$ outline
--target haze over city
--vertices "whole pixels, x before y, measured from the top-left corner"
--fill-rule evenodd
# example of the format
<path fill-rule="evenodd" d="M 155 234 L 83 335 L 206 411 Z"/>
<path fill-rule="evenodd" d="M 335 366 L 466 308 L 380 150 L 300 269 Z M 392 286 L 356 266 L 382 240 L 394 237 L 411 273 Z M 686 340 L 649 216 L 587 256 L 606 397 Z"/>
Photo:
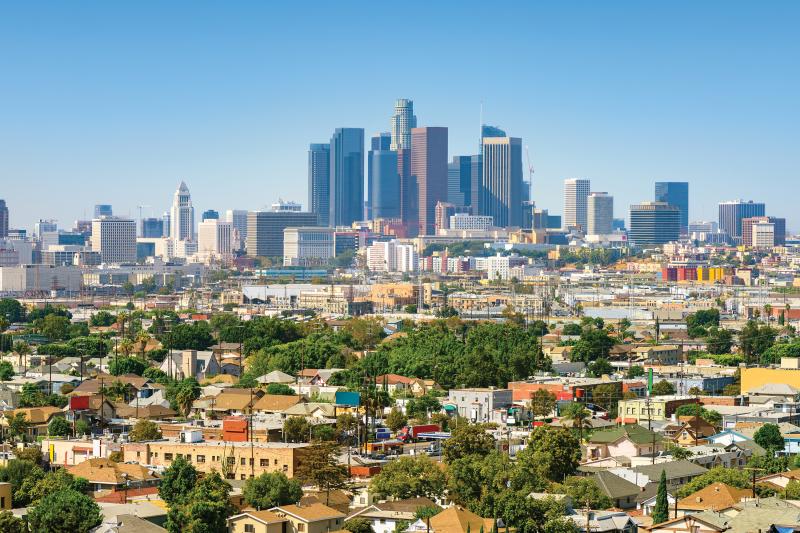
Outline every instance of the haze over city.
<path fill-rule="evenodd" d="M 39 218 L 54 218 L 67 229 L 75 219 L 91 218 L 94 203 L 113 203 L 115 214 L 137 217 L 140 204 L 145 215 L 161 216 L 180 180 L 187 181 L 197 209 L 259 209 L 281 198 L 307 204 L 307 153 L 309 142 L 327 142 L 336 127 L 364 127 L 366 136 L 388 129 L 395 98 L 413 98 L 419 125 L 449 127 L 449 156 L 476 153 L 482 104 L 484 122 L 501 127 L 529 148 L 535 172 L 532 198 L 539 206 L 561 215 L 563 179 L 590 178 L 593 188 L 615 195 L 615 217 L 626 218 L 628 205 L 652 198 L 653 181 L 688 181 L 691 186 L 690 219 L 717 220 L 717 202 L 741 198 L 764 202 L 770 214 L 786 217 L 789 230 L 800 225 L 793 196 L 785 188 L 797 182 L 798 71 L 794 67 L 800 46 L 794 34 L 799 7 L 792 2 L 773 2 L 766 8 L 746 3 L 645 5 L 630 3 L 575 6 L 511 3 L 486 7 L 479 3 L 407 3 L 402 6 L 351 4 L 244 4 L 223 6 L 210 3 L 118 4 L 86 2 L 66 5 L 7 4 L 0 8 L 0 53 L 2 117 L 0 124 L 0 194 L 10 207 L 12 226 L 30 229 Z"/>

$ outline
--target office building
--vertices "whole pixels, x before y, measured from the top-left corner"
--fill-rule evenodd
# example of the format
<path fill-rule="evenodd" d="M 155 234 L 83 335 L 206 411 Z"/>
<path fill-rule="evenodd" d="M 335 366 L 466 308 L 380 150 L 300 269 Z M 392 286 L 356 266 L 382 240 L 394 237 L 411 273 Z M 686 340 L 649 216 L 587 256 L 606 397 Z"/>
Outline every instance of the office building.
<path fill-rule="evenodd" d="M 291 201 L 286 201 L 280 198 L 278 201 L 271 204 L 271 210 L 274 212 L 293 212 L 295 213 L 302 212 L 302 205 L 298 203 Z"/>
<path fill-rule="evenodd" d="M 486 138 L 499 137 L 506 137 L 507 135 L 505 131 L 498 127 L 486 124 L 482 124 L 481 129 L 481 143 Z"/>
<path fill-rule="evenodd" d="M 108 204 L 96 204 L 94 207 L 94 218 L 98 218 L 107 217 L 113 216 L 113 212 L 112 205 Z"/>
<path fill-rule="evenodd" d="M 482 215 L 472 215 L 465 213 L 454 213 L 449 220 L 449 228 L 455 230 L 468 230 L 487 231 L 491 229 L 494 225 L 492 216 Z"/>
<path fill-rule="evenodd" d="M 590 190 L 590 180 L 584 179 L 567 179 L 564 183 L 564 205 L 563 224 L 565 229 L 580 227 L 581 231 L 586 231 L 587 227 L 587 221 L 588 197 Z"/>
<path fill-rule="evenodd" d="M 248 223 L 246 243 L 246 251 L 248 256 L 274 257 L 272 258 L 283 257 L 284 230 L 289 227 L 300 227 L 319 226 L 316 213 L 285 211 L 254 211 L 248 213 Z"/>
<path fill-rule="evenodd" d="M 241 239 L 247 238 L 247 222 L 248 212 L 245 210 L 238 210 L 230 209 L 226 211 L 225 217 L 225 221 L 231 223 L 234 229 L 238 231 Z"/>
<path fill-rule="evenodd" d="M 742 219 L 742 229 L 741 244 L 750 247 L 764 247 L 764 244 L 758 246 L 754 231 L 756 224 L 772 224 L 772 233 L 773 237 L 771 246 L 780 246 L 785 244 L 786 224 L 785 218 L 769 217 L 751 217 Z M 765 227 L 761 227 L 757 230 L 762 234 L 761 241 L 763 244 L 765 238 L 764 233 L 769 230 Z"/>
<path fill-rule="evenodd" d="M 92 220 L 92 229 L 91 244 L 92 250 L 100 253 L 103 263 L 123 263 L 136 261 L 136 222 L 132 219 L 117 217 L 104 217 Z"/>
<path fill-rule="evenodd" d="M 0 267 L 0 292 L 7 293 L 45 292 L 60 291 L 76 292 L 81 289 L 82 281 L 81 269 L 73 266 L 57 266 L 37 264 L 23 264 L 18 266 Z"/>
<path fill-rule="evenodd" d="M 735 242 L 739 242 L 742 237 L 742 221 L 744 218 L 761 217 L 765 216 L 765 204 L 751 201 L 736 200 L 732 201 L 723 202 L 719 204 L 719 228 L 727 233 Z"/>
<path fill-rule="evenodd" d="M 613 211 L 613 197 L 605 192 L 593 192 L 589 194 L 587 201 L 587 226 L 586 233 L 592 235 L 606 235 L 612 233 Z"/>
<path fill-rule="evenodd" d="M 478 192 L 480 190 L 482 171 L 482 155 L 467 155 L 465 156 L 454 156 L 448 166 L 448 202 L 458 206 L 472 206 L 477 204 Z"/>
<path fill-rule="evenodd" d="M 417 120 L 413 110 L 413 101 L 408 99 L 398 99 L 395 103 L 395 110 L 391 120 L 391 140 L 390 149 L 395 151 L 405 149 L 411 149 L 411 130 L 417 127 Z"/>
<path fill-rule="evenodd" d="M 330 167 L 331 163 L 330 150 L 330 144 L 326 143 L 315 143 L 309 145 L 308 158 L 308 206 L 310 211 L 317 214 L 321 225 L 325 226 L 329 226 L 330 208 L 329 198 L 330 178 Z"/>
<path fill-rule="evenodd" d="M 350 226 L 353 222 L 363 220 L 364 184 L 364 130 L 360 128 L 337 128 L 331 138 L 330 147 L 329 226 Z"/>
<path fill-rule="evenodd" d="M 400 196 L 401 192 L 400 177 L 398 167 L 398 155 L 396 151 L 390 150 L 391 138 L 390 133 L 382 133 L 373 137 L 371 141 L 371 149 L 368 154 L 368 192 L 367 215 L 369 219 L 386 218 L 400 218 Z"/>
<path fill-rule="evenodd" d="M 761 220 L 757 220 L 752 222 L 749 226 L 751 246 L 755 248 L 771 248 L 775 246 L 775 239 L 776 233 L 774 224 L 770 222 Z M 744 237 L 745 226 L 743 226 L 743 239 Z"/>
<path fill-rule="evenodd" d="M 437 202 L 447 201 L 447 188 L 448 172 L 447 165 L 448 131 L 447 127 L 423 127 L 411 129 L 411 136 L 412 149 L 411 154 L 411 167 L 412 179 L 416 184 L 418 192 L 418 204 L 419 223 L 417 228 L 418 234 L 429 235 L 435 235 L 435 211 Z"/>
<path fill-rule="evenodd" d="M 170 237 L 171 232 L 172 228 L 171 223 L 171 216 L 169 211 L 165 211 L 162 215 L 162 222 L 164 237 Z"/>
<path fill-rule="evenodd" d="M 630 225 L 628 234 L 629 240 L 638 246 L 655 245 L 664 244 L 678 240 L 680 236 L 680 209 L 676 206 L 661 202 L 644 202 L 640 204 L 630 205 Z"/>
<path fill-rule="evenodd" d="M 141 221 L 140 236 L 146 238 L 160 238 L 164 236 L 164 227 L 162 219 L 153 217 L 154 218 L 143 218 Z"/>
<path fill-rule="evenodd" d="M 689 207 L 689 182 L 655 182 L 655 196 L 654 200 L 657 202 L 662 202 L 679 207 L 681 218 L 681 235 L 688 235 Z"/>
<path fill-rule="evenodd" d="M 419 260 L 418 255 L 413 245 L 409 244 L 402 244 L 395 240 L 375 242 L 368 247 L 366 251 L 366 260 L 368 268 L 374 272 L 414 272 L 418 270 L 418 264 Z"/>
<path fill-rule="evenodd" d="M 326 265 L 335 255 L 335 232 L 334 228 L 318 227 L 292 227 L 284 230 L 283 266 L 313 266 Z"/>
<path fill-rule="evenodd" d="M 449 202 L 438 202 L 435 211 L 435 219 L 436 233 L 438 234 L 440 229 L 450 229 L 450 217 L 460 211 L 468 208 L 459 207 Z"/>
<path fill-rule="evenodd" d="M 36 223 L 34 225 L 34 236 L 39 239 L 45 233 L 53 233 L 58 231 L 58 227 L 55 220 L 47 220 L 41 219 Z"/>
<path fill-rule="evenodd" d="M 175 192 L 170 213 L 170 237 L 176 241 L 186 240 L 191 241 L 195 241 L 194 222 L 194 211 L 189 190 L 186 184 L 182 181 Z"/>
<path fill-rule="evenodd" d="M 205 218 L 198 226 L 198 233 L 197 252 L 202 260 L 206 260 L 219 259 L 223 261 L 230 261 L 234 249 L 233 232 L 233 225 L 228 222 L 222 221 L 217 218 Z"/>
<path fill-rule="evenodd" d="M 219 212 L 215 210 L 211 209 L 204 211 L 201 216 L 201 221 L 203 220 L 214 219 L 219 219 Z"/>
<path fill-rule="evenodd" d="M 478 197 L 478 206 L 477 211 L 473 203 L 473 215 L 492 216 L 496 227 L 521 227 L 523 222 L 522 211 L 522 190 L 523 180 L 521 139 L 513 137 L 483 137 L 482 142 L 482 172 Z"/>
<path fill-rule="evenodd" d="M 9 224 L 9 211 L 5 201 L 6 200 L 0 199 L 0 238 L 5 238 L 8 236 Z"/>

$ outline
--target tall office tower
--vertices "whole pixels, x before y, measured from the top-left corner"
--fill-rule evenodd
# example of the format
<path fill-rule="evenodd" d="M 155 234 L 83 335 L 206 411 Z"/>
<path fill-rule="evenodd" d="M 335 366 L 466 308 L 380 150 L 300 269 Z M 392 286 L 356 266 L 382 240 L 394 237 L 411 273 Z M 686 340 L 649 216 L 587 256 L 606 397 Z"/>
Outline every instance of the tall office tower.
<path fill-rule="evenodd" d="M 655 182 L 655 202 L 663 202 L 679 207 L 681 214 L 681 235 L 688 234 L 689 206 L 689 182 Z"/>
<path fill-rule="evenodd" d="M 742 225 L 741 244 L 745 246 L 756 246 L 753 231 L 754 224 L 772 224 L 774 236 L 773 243 L 774 246 L 781 246 L 785 244 L 786 230 L 786 222 L 785 218 L 760 216 L 758 217 L 750 217 L 742 219 Z"/>
<path fill-rule="evenodd" d="M 414 232 L 418 222 L 418 188 L 411 171 L 411 148 L 397 150 L 398 164 L 398 173 L 400 177 L 400 203 L 401 220 L 407 231 L 410 227 Z"/>
<path fill-rule="evenodd" d="M 108 204 L 96 204 L 94 207 L 94 218 L 100 218 L 106 216 L 113 216 L 113 212 L 112 205 Z"/>
<path fill-rule="evenodd" d="M 205 218 L 198 226 L 198 240 L 197 251 L 204 259 L 219 258 L 225 260 L 230 259 L 232 253 L 234 248 L 233 241 L 233 227 L 231 223 L 222 221 L 214 218 Z"/>
<path fill-rule="evenodd" d="M 751 201 L 736 200 L 732 201 L 723 202 L 719 204 L 719 228 L 727 233 L 733 240 L 738 242 L 742 236 L 742 219 L 747 218 L 765 216 L 765 204 Z"/>
<path fill-rule="evenodd" d="M 159 218 L 143 218 L 141 221 L 140 236 L 144 238 L 160 238 L 164 236 L 164 229 L 163 220 Z"/>
<path fill-rule="evenodd" d="M 165 211 L 162 215 L 163 237 L 171 237 L 171 231 L 172 227 L 171 222 L 171 216 L 169 211 Z"/>
<path fill-rule="evenodd" d="M 391 119 L 391 139 L 390 150 L 411 149 L 411 130 L 417 127 L 417 120 L 413 110 L 413 101 L 408 99 L 398 99 L 395 103 L 395 109 L 394 114 Z"/>
<path fill-rule="evenodd" d="M 182 181 L 174 196 L 170 214 L 170 221 L 171 225 L 170 232 L 170 238 L 176 241 L 186 240 L 187 241 L 195 241 L 194 224 L 194 211 L 189 190 L 184 181 Z"/>
<path fill-rule="evenodd" d="M 112 216 L 93 219 L 91 242 L 92 250 L 100 253 L 101 259 L 104 263 L 116 263 L 135 262 L 137 257 L 136 236 L 136 222 L 132 219 Z"/>
<path fill-rule="evenodd" d="M 657 245 L 679 240 L 680 236 L 680 208 L 676 206 L 662 202 L 644 202 L 640 204 L 630 205 L 630 226 L 628 234 L 629 239 L 636 245 Z"/>
<path fill-rule="evenodd" d="M 41 238 L 42 234 L 57 232 L 58 230 L 57 222 L 54 220 L 47 220 L 41 219 L 36 223 L 34 225 L 34 234 L 37 238 Z"/>
<path fill-rule="evenodd" d="M 447 200 L 447 189 L 448 171 L 447 167 L 448 129 L 444 127 L 421 127 L 411 129 L 411 171 L 413 179 L 417 184 L 419 217 L 418 232 L 424 235 L 435 235 L 435 209 L 438 202 Z"/>
<path fill-rule="evenodd" d="M 497 137 L 505 137 L 507 136 L 505 131 L 497 127 L 489 125 L 482 124 L 481 129 L 481 140 L 486 138 Z"/>
<path fill-rule="evenodd" d="M 587 202 L 590 189 L 590 180 L 584 179 L 567 179 L 564 183 L 564 217 L 563 224 L 565 229 L 572 227 L 579 226 L 585 232 L 587 228 Z"/>
<path fill-rule="evenodd" d="M 9 211 L 5 201 L 6 200 L 0 199 L 0 238 L 4 238 L 8 236 L 9 224 Z"/>
<path fill-rule="evenodd" d="M 384 132 L 371 137 L 371 147 L 367 157 L 367 169 L 368 173 L 367 188 L 367 218 L 372 220 L 378 218 L 400 218 L 400 178 L 398 170 L 397 152 L 390 149 L 391 141 L 391 133 Z"/>
<path fill-rule="evenodd" d="M 330 154 L 330 144 L 326 143 L 315 143 L 309 145 L 308 158 L 308 206 L 310 211 L 318 214 L 320 226 L 329 226 L 330 208 L 329 198 L 331 157 Z"/>
<path fill-rule="evenodd" d="M 214 219 L 219 219 L 219 212 L 215 210 L 211 209 L 204 211 L 201 216 L 201 221 L 205 220 Z"/>
<path fill-rule="evenodd" d="M 604 192 L 591 192 L 588 197 L 587 202 L 587 234 L 594 235 L 604 235 L 612 233 L 613 211 L 613 197 Z"/>
<path fill-rule="evenodd" d="M 484 137 L 482 147 L 482 177 L 477 212 L 473 207 L 473 215 L 492 216 L 496 227 L 521 227 L 523 223 L 522 210 L 522 185 L 523 181 L 521 139 L 513 137 Z"/>
<path fill-rule="evenodd" d="M 238 231 L 241 239 L 245 239 L 247 235 L 248 226 L 247 228 L 248 211 L 244 210 L 227 209 L 225 216 L 225 221 L 231 223 L 234 229 Z"/>
<path fill-rule="evenodd" d="M 291 227 L 312 227 L 317 226 L 317 214 L 309 212 L 281 211 L 255 211 L 248 213 L 247 221 L 248 225 L 246 243 L 246 251 L 248 256 L 275 257 L 283 257 L 284 229 Z"/>
<path fill-rule="evenodd" d="M 363 220 L 364 184 L 364 130 L 360 128 L 337 128 L 332 136 L 330 144 L 330 155 L 329 218 L 328 225 L 335 226 L 349 226 L 355 221 Z"/>
<path fill-rule="evenodd" d="M 451 161 L 448 165 L 448 202 L 458 206 L 472 206 L 473 171 L 480 173 L 480 165 L 476 163 L 480 160 L 480 156 L 453 156 Z"/>

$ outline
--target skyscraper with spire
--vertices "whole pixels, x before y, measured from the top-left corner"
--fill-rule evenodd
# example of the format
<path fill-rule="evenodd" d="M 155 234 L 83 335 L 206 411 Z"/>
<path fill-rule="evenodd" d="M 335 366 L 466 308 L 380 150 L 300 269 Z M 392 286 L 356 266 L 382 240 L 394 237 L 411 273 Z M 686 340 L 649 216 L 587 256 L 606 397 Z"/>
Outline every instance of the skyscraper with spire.
<path fill-rule="evenodd" d="M 186 184 L 182 181 L 174 194 L 172 206 L 170 212 L 170 237 L 176 241 L 195 241 L 194 222 L 194 211 L 189 190 Z"/>
<path fill-rule="evenodd" d="M 390 149 L 395 151 L 405 149 L 411 149 L 411 130 L 417 126 L 417 120 L 413 110 L 413 101 L 409 99 L 397 99 L 395 105 L 395 112 L 391 119 L 391 142 Z"/>

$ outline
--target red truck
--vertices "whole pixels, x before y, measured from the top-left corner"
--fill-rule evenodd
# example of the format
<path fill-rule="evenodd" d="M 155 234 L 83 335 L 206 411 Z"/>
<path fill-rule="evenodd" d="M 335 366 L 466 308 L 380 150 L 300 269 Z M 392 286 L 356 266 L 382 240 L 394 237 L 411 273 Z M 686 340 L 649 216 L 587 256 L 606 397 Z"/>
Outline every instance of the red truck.
<path fill-rule="evenodd" d="M 418 439 L 421 433 L 441 432 L 440 426 L 436 424 L 422 424 L 424 425 L 405 426 L 398 434 L 398 439 L 404 442 L 407 442 Z"/>

